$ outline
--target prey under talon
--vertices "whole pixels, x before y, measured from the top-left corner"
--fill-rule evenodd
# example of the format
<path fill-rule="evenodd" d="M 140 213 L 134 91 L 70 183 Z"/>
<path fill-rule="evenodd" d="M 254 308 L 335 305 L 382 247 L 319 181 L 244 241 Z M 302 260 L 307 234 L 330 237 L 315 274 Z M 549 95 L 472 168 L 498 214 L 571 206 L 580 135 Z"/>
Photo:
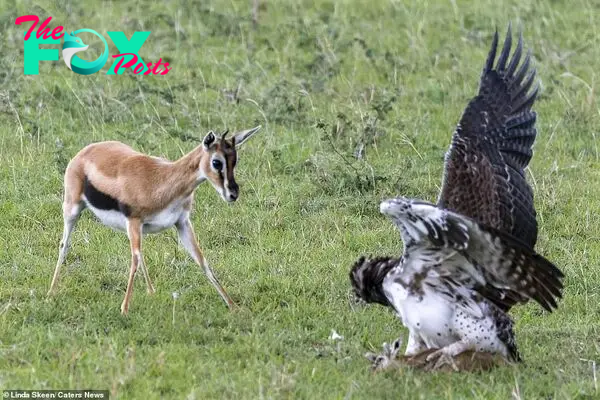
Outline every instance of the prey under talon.
<path fill-rule="evenodd" d="M 433 371 L 439 370 L 443 367 L 447 365 L 451 367 L 454 371 L 458 372 L 459 369 L 455 362 L 454 357 L 447 353 L 442 351 L 437 358 L 437 360 L 431 369 Z M 428 357 L 428 362 L 431 356 L 435 355 L 437 352 Z M 431 359 L 432 361 L 434 358 L 433 356 Z"/>
<path fill-rule="evenodd" d="M 456 371 L 458 371 L 458 368 L 451 354 L 449 354 L 446 348 L 442 348 L 433 352 L 426 357 L 426 361 L 430 364 L 427 366 L 427 370 L 432 371 L 440 370 L 444 366 L 448 365 L 452 367 Z"/>
<path fill-rule="evenodd" d="M 392 365 L 396 359 L 402 344 L 402 339 L 400 338 L 394 341 L 391 345 L 386 342 L 383 345 L 383 350 L 381 354 L 377 354 L 370 352 L 366 353 L 365 356 L 372 364 L 371 368 L 373 371 L 377 371 L 386 369 Z"/>

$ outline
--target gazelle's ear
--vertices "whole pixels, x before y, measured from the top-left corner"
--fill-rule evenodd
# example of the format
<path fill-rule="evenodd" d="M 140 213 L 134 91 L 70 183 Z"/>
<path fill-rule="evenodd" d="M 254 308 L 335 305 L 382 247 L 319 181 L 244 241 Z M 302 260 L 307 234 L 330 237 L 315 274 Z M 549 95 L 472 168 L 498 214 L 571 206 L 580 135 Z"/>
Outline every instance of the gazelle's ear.
<path fill-rule="evenodd" d="M 261 128 L 261 124 L 259 126 L 246 130 L 239 132 L 237 132 L 233 138 L 233 144 L 234 144 L 236 148 L 240 146 Z"/>
<path fill-rule="evenodd" d="M 213 131 L 209 131 L 204 138 L 202 142 L 205 150 L 209 150 L 215 143 L 216 139 L 216 137 Z"/>

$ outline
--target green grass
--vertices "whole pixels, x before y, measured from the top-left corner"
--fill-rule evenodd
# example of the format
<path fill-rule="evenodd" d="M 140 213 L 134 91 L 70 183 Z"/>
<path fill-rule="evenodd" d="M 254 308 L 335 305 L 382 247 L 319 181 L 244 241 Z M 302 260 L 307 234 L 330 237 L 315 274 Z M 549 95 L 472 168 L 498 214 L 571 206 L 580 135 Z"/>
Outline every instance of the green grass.
<path fill-rule="evenodd" d="M 7 0 L 0 9 L 0 325 L 0 388 L 107 388 L 114 398 L 302 398 L 545 399 L 600 398 L 590 360 L 600 361 L 600 164 L 597 140 L 600 123 L 595 84 L 600 52 L 597 3 L 590 1 L 374 1 L 369 6 L 356 1 L 263 1 L 257 26 L 253 27 L 249 0 L 139 2 L 132 6 L 115 2 L 36 2 Z M 440 186 L 443 156 L 452 132 L 468 100 L 477 92 L 478 79 L 496 25 L 503 36 L 508 21 L 522 22 L 526 45 L 532 47 L 543 92 L 536 104 L 539 133 L 529 177 L 534 188 L 540 225 L 539 250 L 567 274 L 564 298 L 556 312 L 548 315 L 532 304 L 514 309 L 518 343 L 526 364 L 482 374 L 423 374 L 412 370 L 371 375 L 364 354 L 405 331 L 391 311 L 374 306 L 354 310 L 350 303 L 349 266 L 361 254 L 397 254 L 402 247 L 395 229 L 377 210 L 380 199 L 398 194 L 435 201 Z M 126 285 L 130 257 L 126 237 L 95 222 L 87 211 L 77 227 L 56 298 L 46 299 L 62 229 L 62 174 L 69 159 L 88 142 L 118 139 L 144 152 L 173 159 L 192 149 L 208 130 L 242 129 L 262 124 L 264 129 L 243 146 L 237 171 L 242 196 L 233 207 L 224 203 L 207 183 L 198 188 L 193 219 L 202 248 L 224 286 L 242 309 L 231 314 L 211 285 L 178 244 L 173 231 L 144 238 L 145 259 L 158 293 L 147 296 L 142 277 L 138 275 L 129 317 L 118 313 Z M 70 72 L 62 61 L 40 63 L 40 76 L 23 75 L 22 30 L 13 25 L 16 16 L 35 13 L 69 29 L 122 30 L 129 36 L 136 30 L 153 31 L 140 52 L 145 61 L 168 60 L 173 68 L 167 76 L 106 76 L 103 72 L 84 77 Z M 345 338 L 335 343 L 328 339 L 333 328 Z M 90 59 L 101 50 L 93 45 L 85 55 Z M 363 144 L 363 160 L 352 155 Z"/>

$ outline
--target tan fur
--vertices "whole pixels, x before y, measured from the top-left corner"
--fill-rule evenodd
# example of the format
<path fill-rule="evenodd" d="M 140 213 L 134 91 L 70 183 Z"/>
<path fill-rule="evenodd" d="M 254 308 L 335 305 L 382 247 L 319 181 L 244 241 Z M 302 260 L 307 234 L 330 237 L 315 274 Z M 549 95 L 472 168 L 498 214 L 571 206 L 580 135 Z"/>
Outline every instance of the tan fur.
<path fill-rule="evenodd" d="M 506 358 L 499 354 L 494 354 L 486 352 L 480 352 L 469 350 L 459 354 L 453 357 L 454 365 L 445 364 L 439 368 L 435 368 L 435 361 L 427 361 L 427 357 L 437 349 L 429 349 L 421 353 L 411 357 L 404 356 L 404 362 L 409 366 L 426 371 L 453 372 L 479 372 L 488 371 L 496 367 L 512 365 Z"/>
<path fill-rule="evenodd" d="M 224 199 L 230 203 L 238 198 L 238 188 L 233 174 L 237 157 L 236 148 L 256 132 L 261 126 L 238 133 L 227 141 L 225 134 L 219 139 L 210 131 L 204 139 L 202 144 L 175 162 L 143 154 L 120 142 L 110 141 L 91 144 L 82 149 L 69 163 L 65 172 L 63 213 L 64 219 L 64 229 L 57 263 L 48 295 L 55 291 L 61 265 L 66 257 L 71 233 L 82 211 L 89 204 L 84 192 L 85 178 L 97 190 L 127 206 L 128 214 L 111 210 L 119 221 L 126 217 L 126 231 L 130 241 L 132 258 L 127 289 L 121 309 L 123 315 L 127 313 L 133 288 L 133 279 L 138 268 L 142 269 L 149 293 L 153 293 L 154 289 L 143 261 L 141 246 L 142 237 L 148 224 L 159 231 L 172 226 L 176 226 L 181 242 L 195 262 L 201 266 L 210 281 L 230 308 L 235 305 L 217 280 L 207 263 L 197 243 L 189 215 L 192 209 L 194 189 L 204 180 L 208 180 Z M 224 162 L 220 173 L 210 166 L 214 158 Z M 166 212 L 167 216 L 159 224 L 161 216 Z"/>
<path fill-rule="evenodd" d="M 440 367 L 436 368 L 435 364 L 437 360 L 431 361 L 426 360 L 428 356 L 438 349 L 429 349 L 415 355 L 409 356 L 400 356 L 382 368 L 374 370 L 377 371 L 388 370 L 398 368 L 409 367 L 426 372 L 481 372 L 488 371 L 494 368 L 511 365 L 509 361 L 501 355 L 484 352 L 480 352 L 469 350 L 459 354 L 452 358 L 454 365 L 449 364 L 445 364 Z"/>
<path fill-rule="evenodd" d="M 65 191 L 70 197 L 71 202 L 79 201 L 83 190 L 83 180 L 86 175 L 92 184 L 101 191 L 132 207 L 132 215 L 141 218 L 148 214 L 162 209 L 176 198 L 189 196 L 198 184 L 198 170 L 201 166 L 205 170 L 210 160 L 203 148 L 199 146 L 180 159 L 174 162 L 145 155 L 120 142 L 101 142 L 89 145 L 80 151 L 68 165 L 65 177 Z M 211 180 L 215 179 L 213 172 L 207 178 Z"/>

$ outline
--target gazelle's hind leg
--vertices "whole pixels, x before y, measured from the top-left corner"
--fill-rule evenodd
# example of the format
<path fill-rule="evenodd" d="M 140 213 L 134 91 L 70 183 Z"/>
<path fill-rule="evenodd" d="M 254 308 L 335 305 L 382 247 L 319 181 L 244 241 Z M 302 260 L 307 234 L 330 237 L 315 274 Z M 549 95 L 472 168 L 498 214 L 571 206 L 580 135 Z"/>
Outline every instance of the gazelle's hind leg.
<path fill-rule="evenodd" d="M 61 266 L 64 262 L 69 248 L 71 234 L 79 218 L 82 211 L 85 207 L 85 203 L 79 201 L 75 203 L 71 203 L 66 200 L 63 205 L 63 216 L 64 222 L 63 235 L 60 243 L 58 260 L 55 269 L 48 294 L 48 297 L 54 293 L 59 276 Z"/>
<path fill-rule="evenodd" d="M 131 251 L 131 259 L 130 272 L 125 296 L 121 308 L 121 313 L 124 315 L 128 313 L 129 305 L 132 295 L 134 278 L 138 267 L 142 262 L 141 244 L 142 238 L 142 225 L 139 219 L 131 218 L 127 222 L 127 233 L 129 238 Z"/>

